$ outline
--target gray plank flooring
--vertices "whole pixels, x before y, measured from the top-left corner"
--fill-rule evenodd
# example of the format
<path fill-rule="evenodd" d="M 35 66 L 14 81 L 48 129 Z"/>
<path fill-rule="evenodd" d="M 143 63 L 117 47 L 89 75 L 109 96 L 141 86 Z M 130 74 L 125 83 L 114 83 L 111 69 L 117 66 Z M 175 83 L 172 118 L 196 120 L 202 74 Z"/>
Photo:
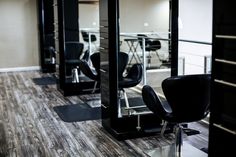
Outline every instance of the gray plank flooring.
<path fill-rule="evenodd" d="M 53 106 L 65 105 L 73 103 L 74 104 L 82 102 L 86 96 L 76 96 L 64 97 L 57 89 L 56 85 L 52 85 L 40 86 L 33 83 L 32 78 L 36 78 L 44 76 L 51 76 L 48 74 L 43 74 L 37 71 L 28 72 L 0 73 L 0 156 L 19 157 L 62 157 L 66 156 L 79 157 L 141 157 L 146 156 L 144 152 L 146 150 L 153 149 L 157 147 L 170 144 L 173 140 L 173 135 L 169 134 L 166 138 L 162 138 L 158 134 L 154 136 L 118 141 L 105 131 L 101 124 L 100 120 L 87 121 L 70 123 L 63 122 L 53 110 Z M 192 139 L 188 137 L 184 139 L 186 140 L 190 139 L 189 142 L 198 148 L 207 147 L 208 135 L 208 131 L 207 127 L 203 127 L 199 122 L 197 125 L 192 124 L 192 125 L 204 130 L 203 134 L 198 135 Z"/>

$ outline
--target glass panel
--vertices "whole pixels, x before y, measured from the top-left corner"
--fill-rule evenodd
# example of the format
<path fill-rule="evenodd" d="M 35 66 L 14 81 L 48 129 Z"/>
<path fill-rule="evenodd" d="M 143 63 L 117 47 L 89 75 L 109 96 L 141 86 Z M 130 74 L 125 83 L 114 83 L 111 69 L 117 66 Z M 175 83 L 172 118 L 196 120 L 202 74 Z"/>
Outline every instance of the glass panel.
<path fill-rule="evenodd" d="M 212 18 L 213 0 L 179 0 L 179 44 L 178 57 L 179 55 L 178 64 L 178 75 L 205 74 L 211 73 L 211 65 L 212 43 Z M 204 120 L 209 121 L 209 116 Z"/>
<path fill-rule="evenodd" d="M 211 73 L 211 67 L 212 31 L 212 0 L 201 0 L 197 1 L 191 0 L 179 0 L 179 58 L 178 75 L 185 75 L 196 74 Z"/>
<path fill-rule="evenodd" d="M 179 40 L 179 50 L 178 69 L 178 75 L 183 75 L 198 74 L 211 73 L 211 51 L 212 47 L 211 43 L 195 43 L 195 41 L 185 40 Z"/>
<path fill-rule="evenodd" d="M 90 55 L 93 53 L 98 51 L 100 42 L 99 41 L 100 36 L 99 35 L 99 3 L 91 3 L 87 2 L 89 3 L 79 3 L 79 17 L 80 35 L 80 40 L 84 45 L 84 52 L 89 49 Z"/>
<path fill-rule="evenodd" d="M 93 81 L 90 79 L 81 72 L 79 67 L 79 63 L 82 59 L 87 61 L 92 70 L 94 70 L 93 66 L 90 59 L 90 55 L 93 53 L 98 51 L 99 45 L 99 7 L 98 3 L 80 3 L 79 1 L 78 10 L 78 19 L 73 19 L 73 23 L 70 24 L 72 25 L 67 24 L 72 28 L 73 26 L 73 29 L 69 29 L 67 30 L 68 38 L 66 38 L 65 47 L 65 82 L 68 83 L 91 82 L 89 81 Z M 71 18 L 67 16 L 66 18 Z M 76 30 L 80 28 L 78 31 Z"/>
<path fill-rule="evenodd" d="M 146 84 L 150 85 L 158 92 L 162 93 L 161 86 L 161 82 L 166 78 L 170 76 L 170 42 L 169 38 L 170 34 L 169 29 L 169 11 L 169 0 L 152 0 L 148 1 L 142 0 L 133 0 L 120 0 L 120 51 L 128 54 L 129 56 L 128 68 L 130 68 L 133 64 L 138 63 L 142 64 L 143 68 L 143 75 L 142 82 L 137 86 L 140 91 L 142 86 Z"/>
<path fill-rule="evenodd" d="M 120 0 L 119 3 L 120 31 L 120 51 L 129 55 L 128 63 L 126 67 L 126 72 L 124 76 L 133 68 L 134 64 L 140 64 L 142 67 L 142 81 L 137 85 L 125 89 L 127 95 L 121 96 L 121 99 L 127 97 L 128 103 L 129 103 L 127 107 L 127 102 L 125 102 L 127 108 L 137 106 L 140 108 L 131 110 L 123 109 L 121 114 L 139 114 L 140 112 L 149 114 L 151 112 L 145 108 L 140 107 L 145 105 L 142 101 L 141 90 L 144 85 L 149 85 L 154 88 L 157 92 L 162 94 L 161 84 L 164 79 L 170 76 L 170 43 L 169 36 L 170 38 L 169 25 L 170 18 L 169 13 L 170 13 L 169 6 L 169 0 Z"/>

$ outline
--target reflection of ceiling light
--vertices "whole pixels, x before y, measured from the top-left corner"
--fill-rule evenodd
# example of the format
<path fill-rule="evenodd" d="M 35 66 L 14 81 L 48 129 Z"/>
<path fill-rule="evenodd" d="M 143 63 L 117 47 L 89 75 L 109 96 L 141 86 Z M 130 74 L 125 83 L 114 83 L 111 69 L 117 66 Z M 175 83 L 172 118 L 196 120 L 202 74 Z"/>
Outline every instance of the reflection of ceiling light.
<path fill-rule="evenodd" d="M 149 23 L 145 22 L 144 25 L 146 27 L 150 26 L 149 25 Z"/>
<path fill-rule="evenodd" d="M 92 25 L 95 26 L 96 26 L 96 22 L 93 22 Z"/>

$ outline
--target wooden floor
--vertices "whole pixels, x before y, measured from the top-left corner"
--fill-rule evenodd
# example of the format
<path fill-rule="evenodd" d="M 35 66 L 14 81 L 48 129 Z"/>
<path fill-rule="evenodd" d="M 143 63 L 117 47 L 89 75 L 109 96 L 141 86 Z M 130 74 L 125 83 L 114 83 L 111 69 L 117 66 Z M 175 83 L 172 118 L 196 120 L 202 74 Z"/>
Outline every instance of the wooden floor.
<path fill-rule="evenodd" d="M 173 135 L 171 134 L 165 138 L 161 138 L 158 134 L 156 136 L 132 139 L 122 141 L 118 141 L 105 131 L 101 124 L 101 120 L 88 121 L 69 123 L 63 122 L 53 110 L 53 106 L 65 105 L 73 103 L 74 104 L 81 102 L 85 96 L 78 96 L 64 97 L 57 89 L 56 85 L 39 86 L 33 83 L 32 78 L 36 78 L 44 76 L 49 74 L 42 74 L 36 71 L 32 71 L 28 72 L 0 73 L 0 156 L 19 157 L 29 157 L 33 156 L 44 157 L 70 156 L 75 157 L 99 157 L 137 157 L 146 156 L 143 151 L 170 144 L 173 140 Z M 203 126 L 199 123 L 189 125 L 203 130 L 201 134 L 185 138 L 190 143 L 199 148 L 207 147 L 208 137 L 208 128 Z"/>

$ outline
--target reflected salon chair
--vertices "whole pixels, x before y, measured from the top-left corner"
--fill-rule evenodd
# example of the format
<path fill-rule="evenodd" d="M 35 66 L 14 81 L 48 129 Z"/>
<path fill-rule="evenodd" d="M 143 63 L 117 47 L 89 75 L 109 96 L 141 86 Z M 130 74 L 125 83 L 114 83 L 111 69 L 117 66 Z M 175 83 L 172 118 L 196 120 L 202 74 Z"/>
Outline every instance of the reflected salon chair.
<path fill-rule="evenodd" d="M 89 44 L 89 33 L 85 31 L 81 31 L 82 37 L 85 42 Z M 97 38 L 95 34 L 92 34 L 90 35 L 91 43 L 94 43 L 98 40 L 97 39 Z M 95 48 L 97 46 L 94 44 Z"/>
<path fill-rule="evenodd" d="M 175 143 L 170 146 L 165 147 L 157 149 L 154 151 L 147 152 L 151 157 L 154 153 L 157 156 L 181 156 L 181 152 L 183 141 L 182 139 L 184 130 L 182 124 L 199 121 L 205 118 L 209 112 L 210 90 L 210 75 L 201 74 L 199 75 L 188 75 L 182 76 L 170 77 L 166 79 L 162 82 L 162 88 L 167 101 L 162 101 L 159 97 L 155 92 L 151 86 L 145 85 L 142 90 L 142 96 L 144 102 L 147 106 L 154 114 L 165 122 L 162 128 L 161 132 L 162 138 L 166 127 L 168 123 L 174 125 L 175 135 Z M 183 146 L 184 147 L 190 146 L 185 143 Z M 183 151 L 183 155 L 184 155 L 186 151 Z M 202 153 L 199 149 L 200 153 Z"/>
<path fill-rule="evenodd" d="M 129 106 L 127 95 L 125 91 L 125 88 L 128 88 L 133 87 L 137 85 L 141 82 L 142 78 L 142 65 L 140 64 L 134 64 L 127 73 L 126 75 L 124 74 L 126 67 L 128 63 L 128 54 L 123 52 L 119 52 L 121 53 L 118 53 L 118 80 L 119 96 L 121 99 L 121 92 L 123 92 L 126 105 L 126 107 L 130 107 Z M 91 79 L 96 81 L 94 88 L 95 89 L 98 81 L 99 83 L 100 81 L 100 53 L 95 53 L 90 56 L 90 58 L 92 63 L 95 69 L 95 71 L 90 67 L 87 61 L 81 60 L 81 62 L 79 64 L 80 69 L 84 74 L 85 75 Z M 119 105 L 119 116 L 121 116 L 121 112 L 120 107 Z"/>
<path fill-rule="evenodd" d="M 55 57 L 56 53 L 54 52 L 56 52 L 54 46 L 55 45 L 54 40 L 54 35 L 52 34 L 48 34 L 46 35 L 45 36 L 45 47 L 44 45 L 45 59 L 49 60 L 47 62 L 47 63 L 54 64 L 55 64 Z"/>
<path fill-rule="evenodd" d="M 82 37 L 85 42 L 89 42 L 89 34 L 85 31 L 81 31 Z M 93 34 L 91 34 L 91 42 L 93 42 L 97 41 L 97 39 L 95 35 Z"/>
<path fill-rule="evenodd" d="M 132 65 L 131 67 L 125 75 L 125 71 L 128 64 L 129 58 L 128 54 L 123 52 L 121 52 L 119 53 L 118 64 L 118 86 L 119 92 L 118 90 L 119 100 L 121 100 L 123 94 L 124 99 L 125 101 L 125 105 L 126 109 L 129 109 L 130 107 L 126 91 L 125 92 L 125 88 L 129 88 L 134 87 L 140 83 L 142 79 L 142 71 L 143 73 L 142 65 L 138 63 Z M 119 101 L 118 112 L 118 117 L 122 117 L 121 109 L 121 105 Z"/>
<path fill-rule="evenodd" d="M 82 73 L 86 76 L 92 80 L 96 81 L 95 82 L 94 87 L 92 93 L 95 93 L 98 81 L 99 83 L 100 81 L 100 53 L 95 53 L 90 56 L 90 57 L 92 64 L 93 67 L 90 66 L 88 60 L 84 59 L 82 59 L 79 63 L 79 67 Z"/>
<path fill-rule="evenodd" d="M 151 59 L 151 53 L 150 53 L 151 51 L 155 52 L 156 55 L 160 61 L 161 61 L 161 60 L 157 51 L 158 50 L 161 48 L 161 42 L 159 40 L 155 39 L 150 39 L 146 36 L 148 35 L 141 34 L 137 34 L 138 38 L 139 44 L 142 50 L 144 49 L 143 47 L 143 43 L 142 42 L 143 38 L 145 38 L 145 47 L 145 51 L 149 53 L 148 58 L 148 64 L 150 67 Z"/>
<path fill-rule="evenodd" d="M 78 68 L 81 55 L 83 54 L 83 50 L 84 46 L 83 43 L 78 42 L 74 41 L 69 41 L 71 42 L 66 42 L 65 45 L 65 57 L 66 71 L 66 75 L 68 76 L 72 75 L 72 69 Z"/>

